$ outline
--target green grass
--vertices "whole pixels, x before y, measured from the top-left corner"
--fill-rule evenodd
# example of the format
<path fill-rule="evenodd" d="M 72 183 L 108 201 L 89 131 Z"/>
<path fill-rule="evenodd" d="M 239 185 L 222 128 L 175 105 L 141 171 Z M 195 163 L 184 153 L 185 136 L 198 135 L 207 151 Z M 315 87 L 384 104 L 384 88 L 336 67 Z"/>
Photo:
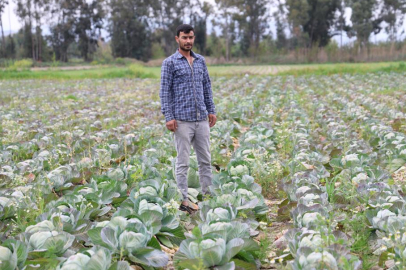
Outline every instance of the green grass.
<path fill-rule="evenodd" d="M 373 231 L 374 230 L 365 225 L 369 223 L 364 213 L 358 213 L 351 218 L 344 221 L 345 232 L 351 236 L 353 242 L 351 246 L 351 252 L 355 254 L 361 258 L 363 262 L 362 269 L 371 269 L 373 266 L 378 264 L 378 257 L 374 255 L 369 243 Z"/>
<path fill-rule="evenodd" d="M 328 64 L 287 65 L 251 65 L 239 66 L 235 65 L 209 66 L 208 68 L 210 76 L 241 76 L 246 74 L 255 75 L 292 75 L 296 76 L 311 75 L 321 75 L 342 74 L 346 73 L 353 74 L 362 74 L 370 72 L 406 72 L 406 66 L 405 62 L 383 62 L 381 63 L 356 63 Z M 61 70 L 57 69 L 39 70 L 5 70 L 0 72 L 0 80 L 13 79 L 53 79 L 58 80 L 81 79 L 125 78 L 160 78 L 160 67 L 145 67 L 136 64 L 128 66 L 112 66 L 104 67 L 96 66 L 92 69 L 72 70 Z"/>
<path fill-rule="evenodd" d="M 390 63 L 384 62 L 386 63 L 367 63 L 347 64 L 349 63 L 341 64 L 334 64 L 316 65 L 311 67 L 297 68 L 281 72 L 277 75 L 292 75 L 296 76 L 311 75 L 321 75 L 344 74 L 363 74 L 373 72 L 406 72 L 406 62 L 393 63 L 395 62 Z"/>
<path fill-rule="evenodd" d="M 118 78 L 159 78 L 156 74 L 153 69 L 160 69 L 158 68 L 154 68 L 132 69 L 130 65 L 130 67 L 111 67 L 103 68 L 97 67 L 93 69 L 73 70 L 48 70 L 34 71 L 28 70 L 16 71 L 12 71 L 8 70 L 0 72 L 0 79 L 54 79 L 58 80 L 75 79 L 95 79 Z"/>

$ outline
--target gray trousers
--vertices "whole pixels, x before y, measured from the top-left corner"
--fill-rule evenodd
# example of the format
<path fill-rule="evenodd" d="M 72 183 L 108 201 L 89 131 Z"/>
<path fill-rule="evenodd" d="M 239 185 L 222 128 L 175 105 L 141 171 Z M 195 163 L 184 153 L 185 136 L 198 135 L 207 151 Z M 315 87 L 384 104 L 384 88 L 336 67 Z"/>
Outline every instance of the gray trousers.
<path fill-rule="evenodd" d="M 199 179 L 203 194 L 208 193 L 208 188 L 212 183 L 211 157 L 210 150 L 210 129 L 208 121 L 189 122 L 176 120 L 178 125 L 177 129 L 174 133 L 174 138 L 177 155 L 175 167 L 175 171 L 177 184 L 183 196 L 184 201 L 189 197 L 187 192 L 188 188 L 187 174 L 189 167 L 189 163 L 191 147 L 192 144 L 195 151 L 198 163 Z"/>

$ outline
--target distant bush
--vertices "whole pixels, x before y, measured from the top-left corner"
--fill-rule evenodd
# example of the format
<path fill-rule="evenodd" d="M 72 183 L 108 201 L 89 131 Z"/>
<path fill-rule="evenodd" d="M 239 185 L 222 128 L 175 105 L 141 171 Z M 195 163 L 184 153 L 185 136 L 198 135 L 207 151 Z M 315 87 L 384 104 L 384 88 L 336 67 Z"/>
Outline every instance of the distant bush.
<path fill-rule="evenodd" d="M 109 44 L 105 42 L 99 40 L 98 42 L 98 46 L 95 53 L 94 54 L 94 61 L 95 59 L 98 63 L 99 64 L 109 64 L 113 62 L 114 60 L 111 49 Z"/>
<path fill-rule="evenodd" d="M 397 72 L 405 72 L 406 70 L 406 62 L 399 62 L 401 63 L 390 65 L 390 66 L 383 69 L 385 71 L 392 72 L 390 71 Z"/>
<path fill-rule="evenodd" d="M 131 64 L 128 68 L 129 70 L 135 77 L 140 78 L 149 78 L 154 77 L 154 75 L 150 73 L 148 73 L 143 65 L 139 64 Z"/>
<path fill-rule="evenodd" d="M 16 61 L 6 69 L 10 70 L 26 70 L 32 67 L 33 65 L 33 60 L 31 59 L 24 59 Z"/>
<path fill-rule="evenodd" d="M 158 59 L 165 58 L 165 53 L 162 47 L 159 43 L 153 43 L 152 46 L 152 59 Z"/>
<path fill-rule="evenodd" d="M 124 57 L 118 57 L 114 59 L 114 63 L 117 65 L 122 65 L 129 66 L 133 64 L 140 64 L 140 61 L 133 58 L 126 57 L 122 58 Z"/>
<path fill-rule="evenodd" d="M 123 58 L 119 57 L 118 57 L 116 58 L 115 59 L 115 63 L 118 65 L 125 65 L 126 63 L 126 62 Z"/>
<path fill-rule="evenodd" d="M 14 60 L 10 59 L 0 58 L 0 67 L 7 68 L 13 65 L 14 64 Z"/>

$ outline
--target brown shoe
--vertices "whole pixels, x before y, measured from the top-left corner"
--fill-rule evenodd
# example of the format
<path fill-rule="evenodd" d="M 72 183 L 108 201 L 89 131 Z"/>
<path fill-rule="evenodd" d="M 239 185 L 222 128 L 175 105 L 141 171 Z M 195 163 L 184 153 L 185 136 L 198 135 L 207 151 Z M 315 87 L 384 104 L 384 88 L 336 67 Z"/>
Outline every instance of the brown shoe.
<path fill-rule="evenodd" d="M 188 206 L 195 211 L 198 211 L 199 209 L 198 205 L 193 203 L 190 201 L 188 201 Z"/>
<path fill-rule="evenodd" d="M 185 212 L 189 214 L 193 214 L 197 211 L 192 210 L 190 207 L 183 204 L 181 204 L 179 208 L 179 210 Z"/>
<path fill-rule="evenodd" d="M 195 204 L 188 200 L 186 200 L 182 202 L 181 205 L 182 207 L 182 205 L 187 207 L 191 209 L 192 211 L 196 211 L 200 209 L 199 208 L 198 205 Z"/>

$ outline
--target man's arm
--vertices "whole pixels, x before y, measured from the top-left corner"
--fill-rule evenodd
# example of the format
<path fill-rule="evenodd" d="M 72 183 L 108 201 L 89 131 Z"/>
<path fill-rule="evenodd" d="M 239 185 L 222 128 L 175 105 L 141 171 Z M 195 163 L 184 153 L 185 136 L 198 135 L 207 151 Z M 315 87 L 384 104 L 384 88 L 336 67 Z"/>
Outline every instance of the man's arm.
<path fill-rule="evenodd" d="M 172 111 L 173 97 L 172 83 L 173 77 L 173 71 L 172 66 L 169 60 L 165 60 L 162 64 L 161 73 L 161 83 L 160 92 L 161 106 L 161 110 L 165 117 L 166 122 L 168 122 L 174 119 L 174 116 Z"/>
<path fill-rule="evenodd" d="M 204 63 L 205 68 L 203 76 L 203 86 L 204 102 L 209 115 L 208 114 L 209 122 L 209 126 L 212 127 L 216 124 L 217 119 L 216 116 L 215 107 L 213 99 L 211 84 L 211 82 L 206 64 Z"/>
<path fill-rule="evenodd" d="M 206 64 L 204 64 L 205 68 L 203 76 L 203 86 L 204 102 L 206 106 L 206 108 L 209 114 L 215 115 L 216 114 L 215 109 L 215 107 L 213 99 L 211 84 L 211 82 Z"/>

